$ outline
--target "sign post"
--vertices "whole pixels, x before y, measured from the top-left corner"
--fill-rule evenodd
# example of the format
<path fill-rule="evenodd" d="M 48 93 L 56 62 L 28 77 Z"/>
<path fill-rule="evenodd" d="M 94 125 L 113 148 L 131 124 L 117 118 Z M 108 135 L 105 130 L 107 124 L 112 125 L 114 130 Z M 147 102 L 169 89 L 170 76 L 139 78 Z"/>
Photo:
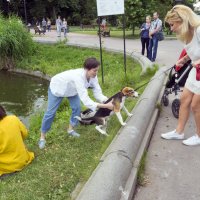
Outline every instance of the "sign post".
<path fill-rule="evenodd" d="M 100 18 L 102 16 L 115 15 L 124 14 L 124 0 L 96 0 L 97 2 L 97 10 L 98 16 L 99 32 L 100 50 L 101 65 L 102 77 L 102 82 L 104 82 L 103 71 L 102 51 L 101 39 L 100 24 L 101 23 Z M 124 62 L 125 76 L 126 74 L 126 56 L 125 39 L 125 16 L 123 19 L 123 28 L 124 46 Z"/>

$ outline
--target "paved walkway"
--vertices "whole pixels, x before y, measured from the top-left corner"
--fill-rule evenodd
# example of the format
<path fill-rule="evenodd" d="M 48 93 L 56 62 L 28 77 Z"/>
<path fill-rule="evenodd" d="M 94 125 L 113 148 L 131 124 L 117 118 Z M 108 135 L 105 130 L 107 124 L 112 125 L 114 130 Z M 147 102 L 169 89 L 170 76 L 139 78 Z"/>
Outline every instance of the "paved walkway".
<path fill-rule="evenodd" d="M 174 129 L 178 120 L 173 117 L 171 110 L 171 104 L 167 107 L 163 107 L 162 111 L 156 125 L 148 151 L 146 162 L 146 174 L 148 181 L 144 187 L 138 187 L 135 195 L 134 200 L 200 200 L 200 160 L 199 158 L 200 146 L 196 147 L 189 147 L 182 145 L 181 141 L 168 141 L 160 138 L 160 134 Z M 176 40 L 165 40 L 159 43 L 158 52 L 156 63 L 161 66 L 165 65 L 171 67 L 176 62 L 183 47 L 181 43 Z M 94 35 L 85 35 L 73 33 L 68 33 L 68 42 L 75 44 L 80 44 L 99 47 L 99 38 Z M 114 38 L 103 38 L 103 46 L 118 50 L 123 48 L 123 40 Z M 140 40 L 126 40 L 126 48 L 127 52 L 134 52 L 132 51 L 141 52 L 141 47 Z M 190 118 L 185 131 L 186 137 L 189 137 L 196 132 L 193 118 L 191 116 Z M 58 39 L 55 32 L 52 32 L 40 37 L 35 38 L 39 40 L 55 41 Z M 170 97 L 170 103 L 174 98 L 173 94 Z"/>
<path fill-rule="evenodd" d="M 156 63 L 157 63 L 161 66 L 165 65 L 172 66 L 177 59 L 183 47 L 181 43 L 179 41 L 175 40 L 165 40 L 159 43 L 157 58 Z M 68 33 L 67 38 L 69 43 L 72 44 L 80 44 L 89 46 L 94 47 L 99 47 L 99 37 L 96 35 L 87 35 L 76 33 Z M 110 48 L 118 50 L 121 49 L 122 51 L 124 47 L 122 39 L 113 38 L 111 37 L 112 38 L 105 37 L 107 38 L 102 38 L 103 46 L 104 47 Z M 141 43 L 139 39 L 134 40 L 130 39 L 126 39 L 126 51 L 130 53 L 134 51 L 140 53 L 141 51 Z M 61 38 L 57 36 L 55 31 L 51 31 L 53 32 L 48 32 L 44 35 L 41 35 L 41 37 L 38 37 L 38 33 L 35 39 L 38 40 L 47 41 L 51 41 L 53 42 L 58 41 L 64 39 L 63 34 L 62 34 Z"/>

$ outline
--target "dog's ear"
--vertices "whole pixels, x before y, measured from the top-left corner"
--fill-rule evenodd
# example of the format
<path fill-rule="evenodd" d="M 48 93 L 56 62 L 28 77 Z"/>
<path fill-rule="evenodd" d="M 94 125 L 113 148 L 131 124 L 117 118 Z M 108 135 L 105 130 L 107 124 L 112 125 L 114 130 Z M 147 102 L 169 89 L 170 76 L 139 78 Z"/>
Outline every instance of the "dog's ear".
<path fill-rule="evenodd" d="M 131 93 L 132 95 L 134 91 L 134 89 L 129 87 L 125 87 L 122 89 L 122 93 L 126 96 L 128 95 L 128 97 Z"/>

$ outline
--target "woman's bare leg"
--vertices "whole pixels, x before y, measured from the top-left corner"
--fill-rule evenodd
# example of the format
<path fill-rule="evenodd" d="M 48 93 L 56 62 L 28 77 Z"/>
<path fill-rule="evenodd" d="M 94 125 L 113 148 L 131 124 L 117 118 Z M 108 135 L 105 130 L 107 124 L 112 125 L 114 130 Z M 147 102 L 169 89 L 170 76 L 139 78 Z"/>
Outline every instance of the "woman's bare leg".
<path fill-rule="evenodd" d="M 191 105 L 194 116 L 195 121 L 196 125 L 196 132 L 200 138 L 200 95 L 198 95 L 194 94 L 192 101 L 192 104 Z"/>
<path fill-rule="evenodd" d="M 185 126 L 189 116 L 190 112 L 192 99 L 194 94 L 186 88 L 185 89 L 184 87 L 183 92 L 181 96 L 181 102 L 180 106 L 179 115 L 178 123 L 176 128 L 176 132 L 181 134 L 184 130 Z"/>

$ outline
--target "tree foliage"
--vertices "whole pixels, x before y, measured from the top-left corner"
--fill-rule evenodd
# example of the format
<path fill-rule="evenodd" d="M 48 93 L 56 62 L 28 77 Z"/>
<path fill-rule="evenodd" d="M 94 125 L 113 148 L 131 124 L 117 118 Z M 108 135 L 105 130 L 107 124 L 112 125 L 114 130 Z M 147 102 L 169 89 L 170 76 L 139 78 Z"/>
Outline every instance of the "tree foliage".
<path fill-rule="evenodd" d="M 96 21 L 97 15 L 96 0 L 34 0 L 10 0 L 10 3 L 5 0 L 0 0 L 0 8 L 3 12 L 4 15 L 8 15 L 8 12 L 16 14 L 20 17 L 25 21 L 25 7 L 27 11 L 28 22 L 35 23 L 36 19 L 41 21 L 43 17 L 49 17 L 54 23 L 57 15 L 67 18 L 69 24 L 71 25 L 90 24 L 95 21 Z M 156 11 L 160 13 L 160 18 L 163 19 L 167 11 L 174 5 L 176 1 L 180 3 L 180 0 L 125 0 L 125 8 L 126 22 L 126 26 L 133 29 L 141 25 L 147 15 L 152 15 Z M 122 24 L 122 16 L 109 16 L 107 21 L 113 25 L 117 24 Z M 182 4 L 183 3 L 191 7 L 193 0 L 182 0 Z"/>

